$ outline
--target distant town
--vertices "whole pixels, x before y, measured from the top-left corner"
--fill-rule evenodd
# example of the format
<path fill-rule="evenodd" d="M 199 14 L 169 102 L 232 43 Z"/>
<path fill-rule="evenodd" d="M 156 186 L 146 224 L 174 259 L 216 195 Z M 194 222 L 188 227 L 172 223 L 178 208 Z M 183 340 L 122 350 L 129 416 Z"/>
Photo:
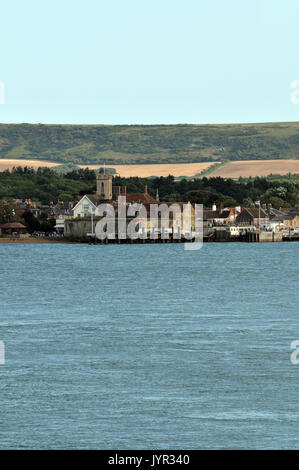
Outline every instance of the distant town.
<path fill-rule="evenodd" d="M 65 179 L 77 178 L 76 182 L 88 180 L 93 191 L 78 194 L 71 198 L 63 198 L 45 203 L 46 193 L 43 187 L 43 201 L 36 200 L 32 197 L 21 198 L 3 194 L 5 187 L 9 188 L 6 192 L 11 192 L 12 186 L 6 185 L 10 178 L 23 183 L 31 174 L 31 180 L 36 177 L 40 183 L 48 176 L 52 178 L 60 178 L 50 170 L 36 171 L 32 169 L 17 169 L 0 173 L 0 242 L 41 242 L 45 241 L 86 242 L 97 242 L 95 235 L 95 227 L 98 220 L 96 210 L 99 204 L 107 201 L 116 208 L 119 196 L 125 197 L 127 207 L 141 203 L 149 213 L 151 204 L 178 204 L 182 206 L 190 202 L 192 209 L 192 226 L 194 230 L 194 205 L 203 203 L 203 233 L 204 241 L 229 241 L 266 242 L 299 240 L 299 206 L 297 199 L 299 193 L 297 180 L 293 181 L 291 175 L 282 179 L 249 179 L 249 181 L 226 181 L 221 178 L 204 178 L 198 181 L 183 179 L 176 181 L 171 176 L 167 178 L 145 179 L 132 178 L 127 180 L 114 175 L 102 167 L 98 173 L 82 171 L 81 173 L 64 175 Z M 170 229 L 167 233 L 167 237 L 160 231 L 158 241 L 174 241 L 174 231 L 172 225 L 172 215 L 170 210 Z M 242 203 L 237 202 L 236 191 L 245 196 L 251 191 L 254 195 L 263 197 L 251 199 L 244 197 Z M 231 195 L 220 193 L 219 190 L 226 192 L 229 187 Z M 264 184 L 264 193 L 257 187 Z M 132 192 L 129 188 L 138 188 L 139 191 Z M 32 193 L 36 193 L 36 189 L 32 183 Z M 51 180 L 48 187 L 51 192 Z M 125 242 L 117 239 L 113 242 Z M 164 189 L 168 183 L 168 191 Z M 143 237 L 143 242 L 148 237 Z M 218 191 L 214 188 L 218 185 Z"/>

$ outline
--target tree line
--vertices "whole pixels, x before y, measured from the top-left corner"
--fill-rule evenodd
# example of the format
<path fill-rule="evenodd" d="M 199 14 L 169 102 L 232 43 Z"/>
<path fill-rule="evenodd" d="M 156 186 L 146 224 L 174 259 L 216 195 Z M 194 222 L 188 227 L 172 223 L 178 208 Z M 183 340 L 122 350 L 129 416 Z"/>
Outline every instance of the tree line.
<path fill-rule="evenodd" d="M 123 178 L 119 176 L 113 176 L 113 185 L 120 186 L 127 186 L 127 193 L 143 193 L 145 185 L 147 185 L 149 194 L 155 198 L 157 190 L 161 201 L 172 202 L 179 201 L 195 203 L 201 203 L 208 207 L 215 203 L 227 206 L 241 205 L 249 207 L 257 200 L 266 203 L 271 203 L 274 208 L 286 207 L 293 207 L 299 205 L 299 175 L 289 175 L 285 176 L 273 175 L 269 177 L 255 178 L 224 179 L 220 177 L 184 178 L 177 180 L 171 175 L 166 177 L 141 178 L 137 177 Z M 0 172 L 0 199 L 6 198 L 23 199 L 29 198 L 34 201 L 38 201 L 43 204 L 56 203 L 60 201 L 72 201 L 79 195 L 95 193 L 96 187 L 96 174 L 93 170 L 85 169 L 73 170 L 63 176 L 48 168 L 40 168 L 36 170 L 26 167 L 18 167 L 8 171 Z"/>

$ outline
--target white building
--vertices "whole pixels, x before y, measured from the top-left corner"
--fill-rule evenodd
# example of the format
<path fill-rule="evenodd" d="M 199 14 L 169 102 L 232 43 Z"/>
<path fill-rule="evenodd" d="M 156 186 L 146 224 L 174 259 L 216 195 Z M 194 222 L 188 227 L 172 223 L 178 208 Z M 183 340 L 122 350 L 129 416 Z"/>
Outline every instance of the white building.
<path fill-rule="evenodd" d="M 65 217 L 63 215 L 59 215 L 56 219 L 56 224 L 54 228 L 59 233 L 64 233 L 65 221 Z"/>
<path fill-rule="evenodd" d="M 73 211 L 73 217 L 76 218 L 81 218 L 95 213 L 96 208 L 98 204 L 97 199 L 96 197 L 89 195 L 84 195 L 76 205 L 74 206 Z"/>

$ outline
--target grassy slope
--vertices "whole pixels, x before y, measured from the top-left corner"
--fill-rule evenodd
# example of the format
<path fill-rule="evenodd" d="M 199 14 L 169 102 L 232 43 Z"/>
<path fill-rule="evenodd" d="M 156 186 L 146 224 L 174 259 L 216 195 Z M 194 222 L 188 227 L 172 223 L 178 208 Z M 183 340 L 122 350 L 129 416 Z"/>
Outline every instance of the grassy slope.
<path fill-rule="evenodd" d="M 214 125 L 178 125 L 144 126 L 58 125 L 0 124 L 0 158 L 15 158 L 34 159 L 81 164 L 102 164 L 104 160 L 107 164 L 150 163 L 169 163 L 211 161 L 273 159 L 299 159 L 299 123 L 270 123 L 268 124 Z"/>

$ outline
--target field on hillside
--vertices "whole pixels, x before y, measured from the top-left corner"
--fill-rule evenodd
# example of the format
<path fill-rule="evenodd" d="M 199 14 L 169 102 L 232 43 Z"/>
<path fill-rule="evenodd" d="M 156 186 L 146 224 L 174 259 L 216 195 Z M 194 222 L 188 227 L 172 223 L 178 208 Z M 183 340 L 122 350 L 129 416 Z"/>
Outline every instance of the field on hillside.
<path fill-rule="evenodd" d="M 176 177 L 183 176 L 189 177 L 200 173 L 205 170 L 206 170 L 214 164 L 214 162 L 210 162 L 204 163 L 169 164 L 135 165 L 109 165 L 109 168 L 115 168 L 121 177 L 139 176 L 139 177 L 162 176 L 167 176 L 170 174 Z M 35 169 L 46 166 L 52 168 L 60 164 L 34 160 L 15 160 L 4 159 L 0 161 L 0 171 L 4 171 L 6 169 L 11 169 L 18 166 L 25 166 L 32 167 Z M 98 169 L 100 165 L 88 165 L 88 169 Z M 86 165 L 80 165 L 81 168 L 86 168 Z"/>
<path fill-rule="evenodd" d="M 35 160 L 15 159 L 0 159 L 0 171 L 4 171 L 7 169 L 11 170 L 13 167 L 17 167 L 19 166 L 26 167 L 24 166 L 30 167 L 36 169 L 39 167 L 46 167 L 51 168 L 59 165 L 60 164 L 51 162 Z"/>
<path fill-rule="evenodd" d="M 104 161 L 106 165 L 192 163 L 224 160 L 230 161 L 293 159 L 299 159 L 299 122 L 285 123 L 210 125 L 124 125 L 120 126 L 98 125 L 57 125 L 35 124 L 0 124 L 0 158 L 39 160 L 63 163 L 71 163 L 79 165 L 103 165 Z"/>
<path fill-rule="evenodd" d="M 209 169 L 215 162 L 208 162 L 206 163 L 197 163 L 175 164 L 156 164 L 134 165 L 109 165 L 109 168 L 115 168 L 118 174 L 122 177 L 132 177 L 136 176 L 141 177 L 162 176 L 167 177 L 168 175 L 172 175 L 176 177 L 184 176 L 189 177 L 193 176 Z M 97 169 L 100 167 L 97 165 L 88 165 L 88 169 Z"/>
<path fill-rule="evenodd" d="M 220 168 L 214 172 L 210 172 L 212 173 L 208 176 L 214 177 L 219 176 L 225 178 L 233 178 L 255 176 L 266 176 L 270 174 L 277 174 L 284 175 L 290 173 L 299 173 L 299 160 L 272 160 L 262 161 L 258 160 L 256 161 L 252 161 L 232 162 Z"/>
<path fill-rule="evenodd" d="M 213 177 L 234 178 L 245 177 L 266 176 L 270 174 L 277 174 L 284 175 L 290 173 L 295 173 L 299 174 L 299 160 L 257 160 L 255 161 L 231 162 L 213 171 L 213 166 L 218 162 L 187 163 L 185 164 L 156 164 L 134 165 L 109 165 L 109 168 L 114 168 L 121 177 L 132 177 L 136 176 L 141 177 L 162 176 L 166 177 L 170 174 L 176 177 L 183 177 L 181 176 L 191 177 L 211 169 L 207 177 Z M 36 169 L 41 166 L 52 168 L 59 165 L 58 163 L 35 160 L 0 159 L 0 171 L 19 166 L 27 166 Z M 80 165 L 81 168 L 98 169 L 101 165 Z"/>

